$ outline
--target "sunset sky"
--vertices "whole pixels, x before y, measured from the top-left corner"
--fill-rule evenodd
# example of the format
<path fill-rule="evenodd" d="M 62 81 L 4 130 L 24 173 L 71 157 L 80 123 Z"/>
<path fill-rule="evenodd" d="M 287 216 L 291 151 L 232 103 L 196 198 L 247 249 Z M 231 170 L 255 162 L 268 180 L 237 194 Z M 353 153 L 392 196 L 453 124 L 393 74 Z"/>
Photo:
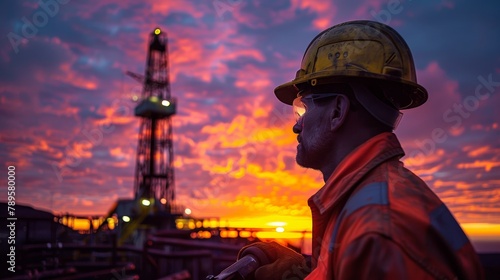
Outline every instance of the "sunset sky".
<path fill-rule="evenodd" d="M 429 91 L 429 101 L 421 107 L 406 112 L 396 132 L 406 152 L 403 159 L 407 167 L 423 178 L 463 224 L 500 223 L 500 32 L 500 1 L 401 1 L 395 0 L 333 1 L 311 0 L 255 1 L 247 0 L 153 1 L 112 0 L 100 1 L 41 0 L 47 7 L 40 6 L 38 1 L 12 1 L 0 3 L 0 117 L 0 156 L 5 175 L 10 164 L 16 167 L 17 202 L 56 213 L 105 214 L 118 198 L 132 198 L 139 119 L 133 116 L 133 95 L 140 95 L 141 86 L 125 74 L 126 70 L 144 74 L 148 34 L 157 26 L 168 34 L 172 93 L 178 100 L 178 114 L 173 118 L 176 202 L 192 209 L 194 216 L 215 216 L 241 224 L 258 227 L 279 221 L 296 230 L 310 229 L 307 199 L 322 186 L 322 174 L 298 166 L 295 162 L 296 136 L 292 131 L 294 121 L 290 107 L 280 103 L 272 92 L 276 86 L 293 78 L 308 44 L 317 33 L 332 25 L 355 19 L 377 20 L 392 26 L 405 38 L 413 53 L 419 82 Z M 437 132 L 444 133 L 444 141 L 431 140 Z M 6 201 L 6 185 L 2 183 L 0 199 Z"/>

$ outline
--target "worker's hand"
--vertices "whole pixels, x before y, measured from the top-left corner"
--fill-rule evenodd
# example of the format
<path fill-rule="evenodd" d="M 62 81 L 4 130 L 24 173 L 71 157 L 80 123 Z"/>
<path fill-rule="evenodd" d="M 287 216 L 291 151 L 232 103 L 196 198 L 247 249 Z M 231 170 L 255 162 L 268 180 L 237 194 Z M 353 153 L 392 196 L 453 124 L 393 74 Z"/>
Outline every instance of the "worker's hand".
<path fill-rule="evenodd" d="M 259 280 L 267 280 L 304 279 L 310 271 L 309 270 L 304 257 L 300 254 L 286 247 L 282 246 L 275 242 L 257 242 L 244 247 L 240 251 L 238 255 L 238 259 L 248 254 L 257 255 L 259 251 L 264 252 L 269 262 L 270 263 L 264 264 L 255 271 L 254 279 Z"/>

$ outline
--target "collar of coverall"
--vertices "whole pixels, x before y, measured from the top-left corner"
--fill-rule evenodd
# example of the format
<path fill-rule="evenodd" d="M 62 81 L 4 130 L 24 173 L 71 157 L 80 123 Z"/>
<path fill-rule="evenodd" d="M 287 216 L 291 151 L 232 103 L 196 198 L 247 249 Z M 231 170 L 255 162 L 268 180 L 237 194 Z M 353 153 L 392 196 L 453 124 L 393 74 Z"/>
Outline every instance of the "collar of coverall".
<path fill-rule="evenodd" d="M 395 134 L 391 132 L 383 132 L 370 139 L 358 147 L 347 156 L 341 162 L 336 168 L 324 185 L 318 192 L 309 198 L 308 203 L 311 209 L 317 208 L 321 215 L 339 203 L 351 192 L 353 187 L 368 173 L 377 166 L 383 162 L 395 157 L 399 159 L 405 154 Z"/>
<path fill-rule="evenodd" d="M 385 103 L 374 95 L 365 85 L 358 83 L 352 83 L 348 84 L 352 87 L 355 96 L 358 101 L 371 115 L 384 124 L 390 127 L 395 130 L 399 123 L 402 117 L 403 113 L 397 109 Z"/>

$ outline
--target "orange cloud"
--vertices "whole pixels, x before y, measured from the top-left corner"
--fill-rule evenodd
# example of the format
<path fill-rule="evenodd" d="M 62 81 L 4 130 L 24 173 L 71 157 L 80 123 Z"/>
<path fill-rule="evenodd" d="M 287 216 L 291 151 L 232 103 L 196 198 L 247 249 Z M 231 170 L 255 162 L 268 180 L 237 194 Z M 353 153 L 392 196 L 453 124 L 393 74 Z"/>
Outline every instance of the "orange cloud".
<path fill-rule="evenodd" d="M 489 146 L 477 147 L 470 146 L 466 146 L 465 148 L 464 146 L 464 151 L 466 151 L 468 156 L 471 157 L 476 157 L 489 153 L 494 154 L 498 154 L 500 151 L 500 150 L 495 152 L 495 149 L 493 149 Z"/>
<path fill-rule="evenodd" d="M 500 161 L 481 161 L 477 160 L 471 163 L 461 163 L 456 166 L 461 169 L 478 168 L 484 168 L 486 172 L 492 171 L 490 170 L 495 167 L 500 166 Z"/>

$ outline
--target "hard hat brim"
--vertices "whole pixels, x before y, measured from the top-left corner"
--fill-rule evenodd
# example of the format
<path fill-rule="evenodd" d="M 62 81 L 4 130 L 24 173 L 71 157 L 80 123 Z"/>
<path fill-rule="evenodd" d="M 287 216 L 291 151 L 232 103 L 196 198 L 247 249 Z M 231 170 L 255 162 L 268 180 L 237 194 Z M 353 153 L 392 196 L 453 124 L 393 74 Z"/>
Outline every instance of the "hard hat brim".
<path fill-rule="evenodd" d="M 293 80 L 287 83 L 282 84 L 274 89 L 274 93 L 279 100 L 285 104 L 292 105 L 293 101 L 297 96 L 299 90 L 298 85 L 307 84 L 312 87 L 323 84 L 340 83 L 349 83 L 358 82 L 379 85 L 384 91 L 385 97 L 399 109 L 408 109 L 417 107 L 425 103 L 428 98 L 427 90 L 421 85 L 406 80 L 390 77 L 386 75 L 375 74 L 367 72 L 345 70 L 341 75 L 336 71 L 322 71 L 313 73 Z"/>

